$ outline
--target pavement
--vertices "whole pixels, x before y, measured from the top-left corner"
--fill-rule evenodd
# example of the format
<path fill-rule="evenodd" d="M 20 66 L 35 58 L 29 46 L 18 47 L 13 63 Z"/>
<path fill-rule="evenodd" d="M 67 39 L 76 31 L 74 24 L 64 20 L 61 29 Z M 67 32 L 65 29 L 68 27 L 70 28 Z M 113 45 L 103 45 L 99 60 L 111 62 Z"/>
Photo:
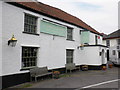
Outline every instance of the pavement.
<path fill-rule="evenodd" d="M 119 69 L 120 69 L 119 67 L 112 67 L 114 68 L 109 68 L 106 70 L 97 70 L 81 71 L 76 71 L 71 73 L 60 75 L 60 78 L 58 79 L 52 79 L 40 80 L 37 82 L 30 82 L 19 85 L 12 87 L 10 88 L 36 88 L 40 89 L 47 88 L 54 88 L 58 89 L 56 88 L 66 89 L 79 90 L 87 88 L 93 88 L 90 90 L 97 88 L 97 89 L 100 88 L 106 88 L 105 90 L 107 90 L 107 88 L 112 90 L 117 89 L 115 88 L 120 88 L 120 79 L 118 79 L 118 77 L 120 73 Z"/>

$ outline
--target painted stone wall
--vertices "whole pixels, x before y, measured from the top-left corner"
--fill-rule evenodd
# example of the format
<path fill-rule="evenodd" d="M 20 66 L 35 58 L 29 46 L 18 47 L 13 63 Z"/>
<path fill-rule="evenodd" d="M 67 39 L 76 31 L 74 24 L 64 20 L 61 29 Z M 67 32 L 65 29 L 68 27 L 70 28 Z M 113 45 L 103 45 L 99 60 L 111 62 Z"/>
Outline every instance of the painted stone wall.
<path fill-rule="evenodd" d="M 85 60 L 89 59 L 87 57 L 83 59 L 81 58 L 83 54 L 88 55 L 86 54 L 91 54 L 90 48 L 88 53 L 86 50 L 82 52 L 86 52 L 81 54 L 81 51 L 77 48 L 81 43 L 82 38 L 79 32 L 81 28 L 56 20 L 40 15 L 36 13 L 25 10 L 18 7 L 13 6 L 5 3 L 3 8 L 4 10 L 2 18 L 3 18 L 3 37 L 4 35 L 2 46 L 4 46 L 3 49 L 3 60 L 2 64 L 4 65 L 3 68 L 4 68 L 3 75 L 8 75 L 16 73 L 22 73 L 29 72 L 29 70 L 27 70 L 21 71 L 22 67 L 21 66 L 22 48 L 22 46 L 37 47 L 38 47 L 38 53 L 37 66 L 40 67 L 44 66 L 48 66 L 49 69 L 60 68 L 65 66 L 66 60 L 66 49 L 74 49 L 74 63 L 78 65 L 82 64 Z M 38 29 L 39 35 L 30 35 L 32 34 L 23 33 L 24 29 L 24 13 L 26 12 L 33 15 L 37 15 L 38 19 L 39 17 L 38 21 L 40 22 L 40 19 L 45 18 L 72 28 L 73 28 L 73 41 L 65 40 L 67 39 L 66 36 L 67 36 L 66 31 L 66 27 L 59 25 L 51 23 L 45 22 L 38 23 L 39 28 Z M 16 39 L 18 40 L 17 44 L 15 47 L 11 47 L 7 45 L 8 40 L 12 37 L 12 34 L 14 34 Z M 95 34 L 89 36 L 91 37 L 86 39 L 87 43 L 89 41 L 93 43 L 95 39 L 94 38 Z M 100 64 L 95 61 L 94 63 L 98 64 Z M 88 36 L 88 33 L 84 35 Z"/>
<path fill-rule="evenodd" d="M 2 85 L 2 76 L 1 78 L 2 74 L 2 1 L 0 1 L 0 90 L 2 87 L 1 83 Z"/>
<path fill-rule="evenodd" d="M 0 1 L 0 77 L 2 73 L 2 1 Z"/>

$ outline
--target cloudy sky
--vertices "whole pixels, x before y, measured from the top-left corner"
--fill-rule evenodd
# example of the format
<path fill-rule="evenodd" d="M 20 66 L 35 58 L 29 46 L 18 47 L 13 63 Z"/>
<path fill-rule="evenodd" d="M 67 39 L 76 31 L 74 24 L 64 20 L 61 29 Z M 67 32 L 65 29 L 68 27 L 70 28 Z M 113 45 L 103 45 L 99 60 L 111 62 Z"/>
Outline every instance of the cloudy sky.
<path fill-rule="evenodd" d="M 118 28 L 118 1 L 120 0 L 37 0 L 39 1 L 52 6 L 56 7 L 65 11 L 79 18 L 89 25 L 95 29 L 100 32 L 102 32 L 106 34 L 108 34 L 112 32 L 117 30 Z"/>

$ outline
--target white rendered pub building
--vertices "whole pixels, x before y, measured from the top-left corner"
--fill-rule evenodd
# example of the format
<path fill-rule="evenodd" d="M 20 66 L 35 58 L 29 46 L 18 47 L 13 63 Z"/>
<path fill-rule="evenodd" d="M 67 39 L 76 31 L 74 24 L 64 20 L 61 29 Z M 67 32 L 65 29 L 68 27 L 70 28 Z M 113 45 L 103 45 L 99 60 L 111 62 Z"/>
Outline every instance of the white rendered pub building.
<path fill-rule="evenodd" d="M 78 18 L 67 13 L 61 10 L 39 2 L 5 2 L 1 1 L 0 4 L 0 58 L 0 75 L 2 78 L 2 88 L 4 88 L 22 83 L 27 82 L 30 80 L 30 76 L 29 69 L 36 67 L 42 67 L 47 66 L 49 70 L 56 69 L 60 70 L 62 74 L 65 70 L 65 64 L 68 63 L 75 63 L 76 66 L 84 65 L 88 65 L 90 70 L 91 69 L 101 69 L 101 65 L 106 65 L 107 61 L 106 54 L 106 46 L 103 45 L 103 39 L 102 35 L 93 28 Z"/>

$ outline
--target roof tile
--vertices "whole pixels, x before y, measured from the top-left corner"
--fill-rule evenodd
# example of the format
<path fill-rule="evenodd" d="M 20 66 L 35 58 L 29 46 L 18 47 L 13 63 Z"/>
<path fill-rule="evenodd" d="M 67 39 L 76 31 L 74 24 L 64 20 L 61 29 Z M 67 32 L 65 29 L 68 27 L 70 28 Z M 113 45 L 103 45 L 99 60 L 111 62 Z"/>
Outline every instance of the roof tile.
<path fill-rule="evenodd" d="M 120 38 L 120 29 L 116 31 L 111 33 L 103 38 L 105 39 L 103 40 L 107 39 L 111 39 Z"/>

